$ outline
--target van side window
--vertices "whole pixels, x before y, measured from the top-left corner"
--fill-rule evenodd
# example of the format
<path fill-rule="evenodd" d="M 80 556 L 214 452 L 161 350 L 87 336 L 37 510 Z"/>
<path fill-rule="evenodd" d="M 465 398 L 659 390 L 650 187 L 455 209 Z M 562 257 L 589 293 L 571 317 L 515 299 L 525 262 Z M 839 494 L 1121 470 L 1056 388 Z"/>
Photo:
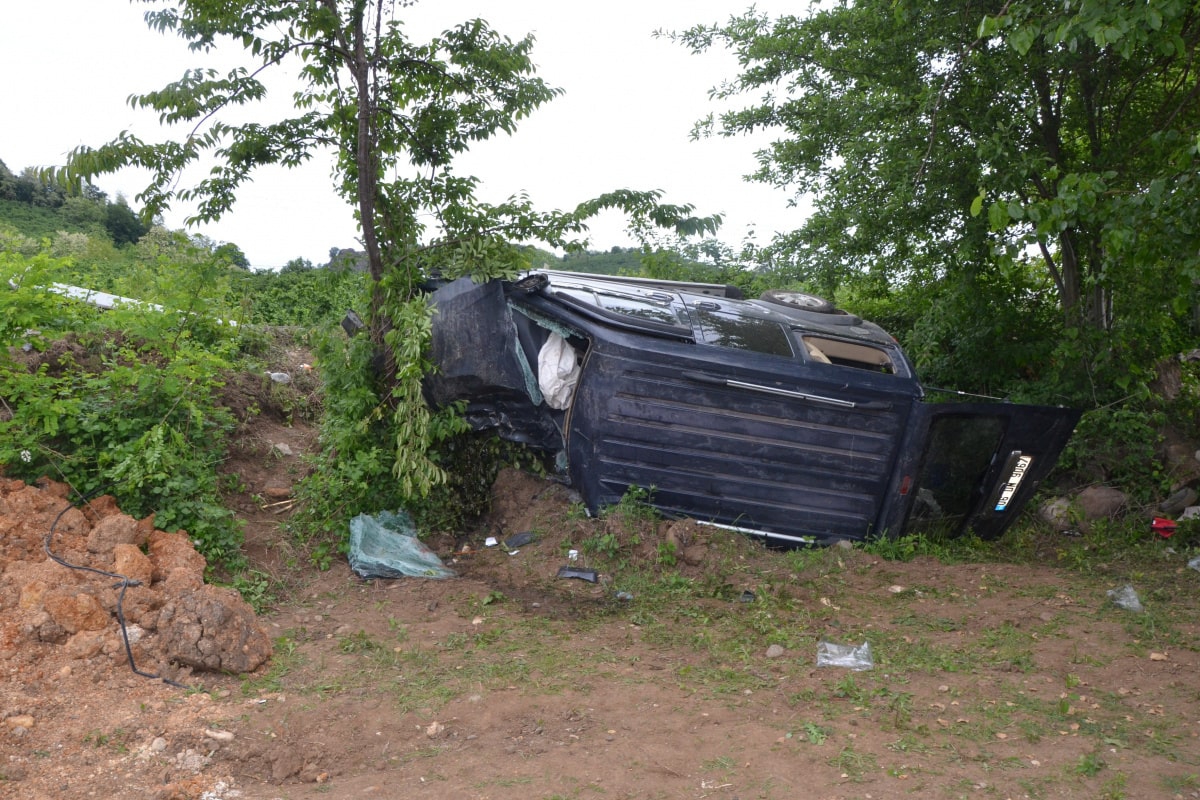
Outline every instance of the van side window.
<path fill-rule="evenodd" d="M 692 307 L 700 323 L 702 343 L 751 351 L 771 355 L 792 358 L 794 355 L 787 329 L 777 321 L 730 314 L 708 308 L 699 302 Z"/>

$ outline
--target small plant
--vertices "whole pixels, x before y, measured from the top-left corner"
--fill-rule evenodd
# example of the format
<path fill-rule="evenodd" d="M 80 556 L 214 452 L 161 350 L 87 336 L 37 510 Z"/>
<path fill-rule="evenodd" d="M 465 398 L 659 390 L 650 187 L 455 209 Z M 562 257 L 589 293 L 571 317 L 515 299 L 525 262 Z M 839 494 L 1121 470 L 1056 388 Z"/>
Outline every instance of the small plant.
<path fill-rule="evenodd" d="M 353 634 L 348 635 L 342 638 L 339 644 L 339 651 L 345 654 L 366 653 L 372 653 L 383 649 L 384 646 L 364 631 L 361 630 Z"/>
<path fill-rule="evenodd" d="M 813 722 L 806 722 L 802 728 L 805 738 L 810 744 L 817 745 L 824 744 L 829 735 L 829 730 Z"/>
<path fill-rule="evenodd" d="M 588 554 L 614 559 L 620 554 L 621 544 L 617 534 L 611 531 L 590 536 L 581 543 L 581 549 Z"/>
<path fill-rule="evenodd" d="M 264 613 L 276 600 L 275 582 L 270 575 L 259 570 L 245 570 L 235 575 L 232 582 L 232 586 L 250 605 L 256 613 Z"/>
<path fill-rule="evenodd" d="M 878 770 L 878 766 L 873 754 L 857 752 L 852 746 L 846 746 L 837 755 L 828 762 L 832 766 L 841 771 L 842 775 L 855 781 L 862 780 L 868 771 Z"/>
<path fill-rule="evenodd" d="M 847 699 L 856 702 L 863 702 L 865 699 L 865 695 L 855 680 L 852 674 L 846 674 L 835 686 L 833 692 L 833 696 L 843 699 Z"/>
<path fill-rule="evenodd" d="M 1096 752 L 1081 755 L 1072 770 L 1077 774 L 1084 777 L 1093 777 L 1103 770 L 1107 765 L 1103 758 Z"/>

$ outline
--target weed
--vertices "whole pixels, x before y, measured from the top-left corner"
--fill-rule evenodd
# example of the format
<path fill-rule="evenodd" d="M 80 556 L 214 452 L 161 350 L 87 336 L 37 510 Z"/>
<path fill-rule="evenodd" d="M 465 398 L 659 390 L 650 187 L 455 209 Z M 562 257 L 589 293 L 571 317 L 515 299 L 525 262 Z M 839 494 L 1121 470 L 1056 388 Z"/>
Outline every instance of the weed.
<path fill-rule="evenodd" d="M 1077 761 L 1073 768 L 1073 772 L 1078 775 L 1085 777 L 1093 777 L 1103 770 L 1107 765 L 1102 756 L 1095 752 L 1082 754 Z"/>
<path fill-rule="evenodd" d="M 600 556 L 614 561 L 621 551 L 621 543 L 616 533 L 610 532 L 598 533 L 584 540 L 581 544 L 581 549 L 589 555 Z"/>
<path fill-rule="evenodd" d="M 847 699 L 860 704 L 865 702 L 866 696 L 862 689 L 859 687 L 852 674 L 846 674 L 835 686 L 833 692 L 833 696 L 843 699 Z"/>
<path fill-rule="evenodd" d="M 1176 776 L 1164 776 L 1160 778 L 1160 782 L 1167 791 L 1173 794 L 1183 795 L 1186 792 L 1193 792 L 1200 788 L 1200 776 L 1194 773 L 1190 773 L 1186 775 Z"/>
<path fill-rule="evenodd" d="M 246 569 L 236 574 L 233 579 L 232 585 L 253 609 L 256 613 L 263 614 L 277 599 L 277 582 L 268 574 L 259 570 Z"/>
<path fill-rule="evenodd" d="M 338 647 L 339 651 L 346 654 L 365 653 L 373 653 L 384 649 L 383 645 L 365 632 L 361 631 L 342 637 Z"/>
<path fill-rule="evenodd" d="M 873 754 L 859 752 L 852 746 L 846 746 L 834 757 L 828 763 L 840 771 L 844 777 L 857 781 L 863 780 L 868 772 L 877 771 L 879 767 Z"/>
<path fill-rule="evenodd" d="M 1118 773 L 1103 783 L 1100 795 L 1101 800 L 1125 800 L 1127 796 L 1125 790 L 1128 781 L 1127 776 L 1123 773 Z"/>
<path fill-rule="evenodd" d="M 811 722 L 806 722 L 801 728 L 806 739 L 810 744 L 817 745 L 824 744 L 830 734 L 830 730 L 815 723 Z"/>

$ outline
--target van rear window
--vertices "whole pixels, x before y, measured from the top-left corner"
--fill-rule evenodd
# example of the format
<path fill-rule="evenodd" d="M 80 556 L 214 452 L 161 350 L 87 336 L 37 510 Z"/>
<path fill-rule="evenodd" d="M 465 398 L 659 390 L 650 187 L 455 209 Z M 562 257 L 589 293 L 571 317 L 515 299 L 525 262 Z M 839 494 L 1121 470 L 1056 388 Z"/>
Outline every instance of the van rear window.
<path fill-rule="evenodd" d="M 851 367 L 889 374 L 895 374 L 896 370 L 892 356 L 886 349 L 850 341 L 811 335 L 805 335 L 801 337 L 810 360 L 822 363 Z"/>

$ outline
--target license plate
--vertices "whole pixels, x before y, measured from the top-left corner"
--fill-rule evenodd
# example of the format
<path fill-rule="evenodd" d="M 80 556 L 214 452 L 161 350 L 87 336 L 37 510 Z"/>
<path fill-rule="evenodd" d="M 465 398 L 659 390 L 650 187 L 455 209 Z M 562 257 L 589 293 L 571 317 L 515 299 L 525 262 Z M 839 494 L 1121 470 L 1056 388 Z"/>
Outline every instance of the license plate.
<path fill-rule="evenodd" d="M 1009 477 L 1001 491 L 995 507 L 996 512 L 1004 512 L 1014 496 L 1032 461 L 1032 456 L 1020 454 L 1017 458 Z"/>

